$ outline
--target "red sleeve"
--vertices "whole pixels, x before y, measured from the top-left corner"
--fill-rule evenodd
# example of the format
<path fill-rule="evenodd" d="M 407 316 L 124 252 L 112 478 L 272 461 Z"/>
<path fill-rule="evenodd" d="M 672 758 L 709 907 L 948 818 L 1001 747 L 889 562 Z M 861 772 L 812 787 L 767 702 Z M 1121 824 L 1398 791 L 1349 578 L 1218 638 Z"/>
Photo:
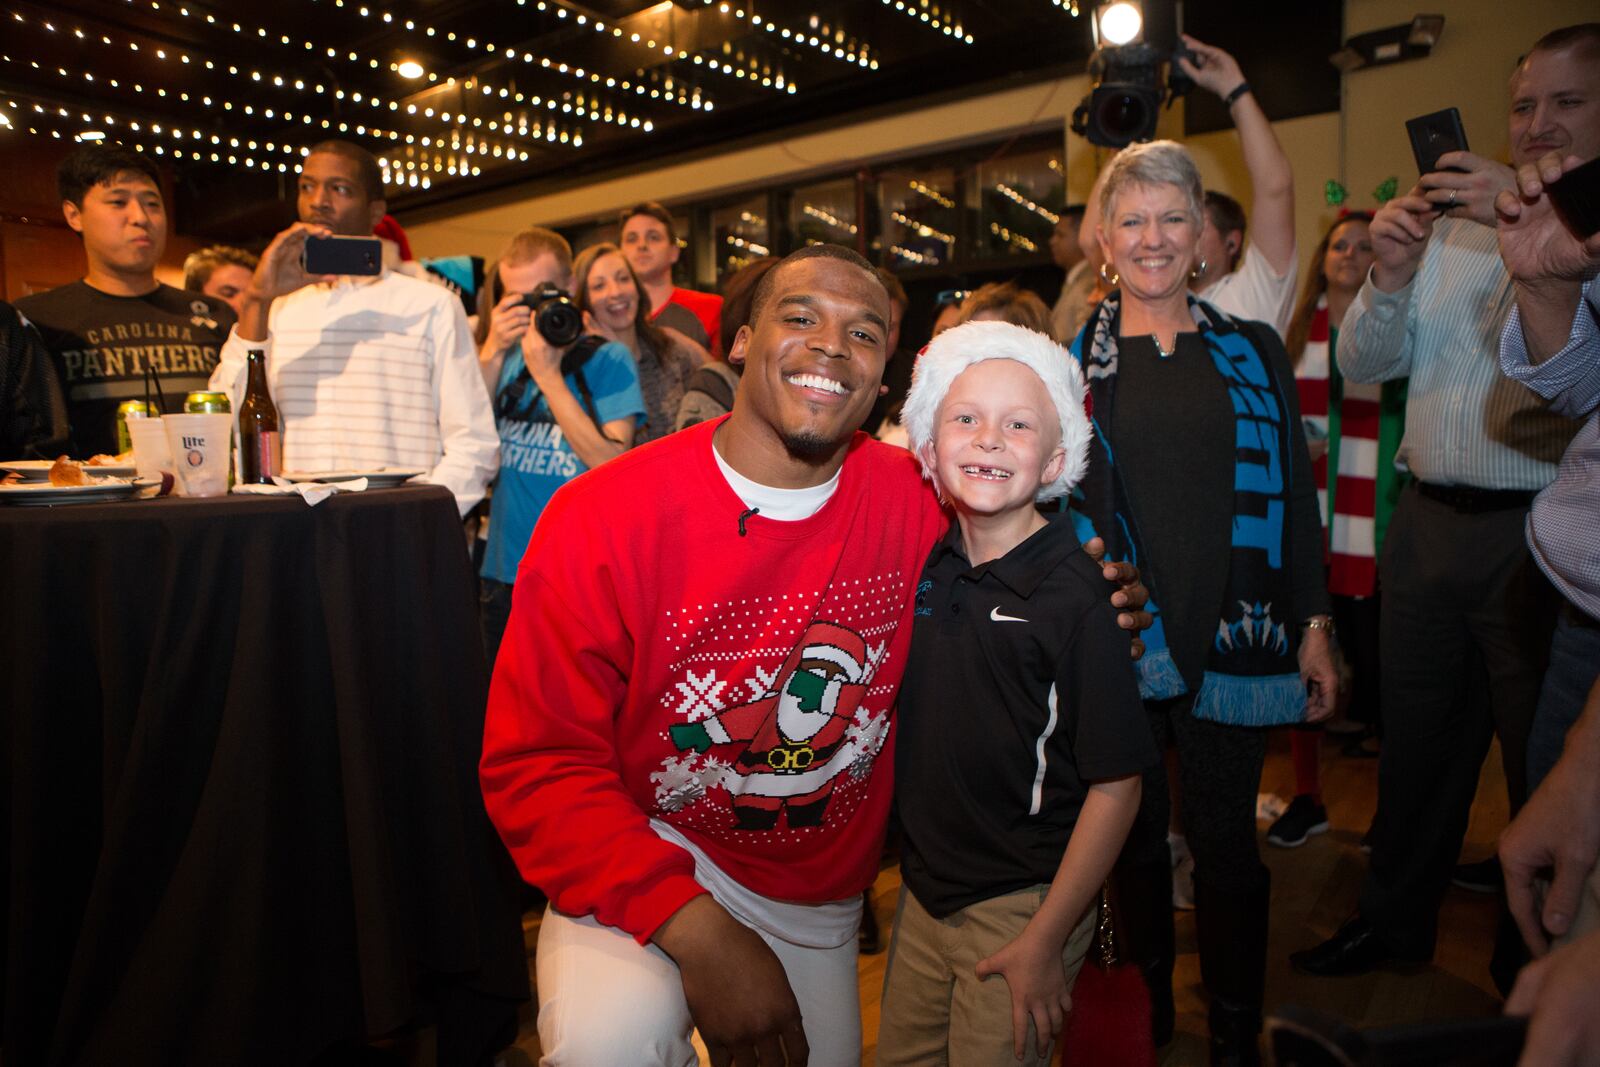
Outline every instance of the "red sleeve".
<path fill-rule="evenodd" d="M 708 348 L 714 358 L 721 359 L 723 355 L 720 349 L 720 322 L 723 303 L 723 299 L 718 295 L 680 288 L 675 289 L 673 299 L 680 303 L 696 316 L 708 334 L 709 340 Z"/>
<path fill-rule="evenodd" d="M 593 914 L 599 922 L 627 931 L 643 944 L 668 917 L 704 890 L 695 880 L 692 856 L 657 836 L 620 776 L 615 721 L 626 695 L 629 641 L 617 613 L 594 609 L 579 617 L 569 606 L 614 604 L 610 590 L 588 576 L 601 568 L 569 567 L 546 575 L 525 564 L 516 579 L 513 608 L 490 688 L 480 776 L 487 811 L 525 879 L 543 890 L 557 909 L 573 915 Z M 560 551 L 536 535 L 528 553 Z M 566 524 L 541 522 L 540 533 Z M 615 633 L 594 632 L 604 626 L 614 627 Z"/>

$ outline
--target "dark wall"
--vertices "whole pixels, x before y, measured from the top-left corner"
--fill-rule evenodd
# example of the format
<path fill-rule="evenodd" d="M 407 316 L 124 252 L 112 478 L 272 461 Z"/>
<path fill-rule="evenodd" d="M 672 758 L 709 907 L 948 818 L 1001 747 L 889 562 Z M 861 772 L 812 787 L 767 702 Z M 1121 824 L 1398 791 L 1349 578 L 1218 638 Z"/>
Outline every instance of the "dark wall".
<path fill-rule="evenodd" d="M 1193 37 L 1225 49 L 1235 57 L 1269 119 L 1278 120 L 1340 110 L 1340 74 L 1327 59 L 1342 46 L 1343 3 L 1320 0 L 1287 3 L 1264 0 L 1185 0 L 1181 7 L 1182 29 Z M 1222 102 L 1210 92 L 1196 91 L 1185 105 L 1185 134 L 1194 135 L 1233 127 Z M 1396 22 L 1409 21 L 1412 8 L 1397 8 Z"/>

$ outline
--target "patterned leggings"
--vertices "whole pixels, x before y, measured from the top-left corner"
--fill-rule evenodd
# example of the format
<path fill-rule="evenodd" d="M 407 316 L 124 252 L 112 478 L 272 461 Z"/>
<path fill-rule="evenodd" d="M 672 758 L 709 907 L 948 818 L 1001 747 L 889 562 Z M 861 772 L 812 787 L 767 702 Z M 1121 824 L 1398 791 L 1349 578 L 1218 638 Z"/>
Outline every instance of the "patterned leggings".
<path fill-rule="evenodd" d="M 1195 862 L 1195 877 L 1224 892 L 1250 892 L 1268 876 L 1259 854 L 1256 836 L 1256 803 L 1267 741 L 1266 729 L 1224 725 L 1194 718 L 1190 711 L 1193 695 L 1185 695 L 1170 700 L 1145 702 L 1158 746 L 1175 745 L 1179 761 L 1184 831 Z M 1144 773 L 1141 806 L 1123 853 L 1123 863 L 1155 863 L 1168 856 L 1166 840 L 1170 803 L 1165 767 L 1159 765 Z"/>

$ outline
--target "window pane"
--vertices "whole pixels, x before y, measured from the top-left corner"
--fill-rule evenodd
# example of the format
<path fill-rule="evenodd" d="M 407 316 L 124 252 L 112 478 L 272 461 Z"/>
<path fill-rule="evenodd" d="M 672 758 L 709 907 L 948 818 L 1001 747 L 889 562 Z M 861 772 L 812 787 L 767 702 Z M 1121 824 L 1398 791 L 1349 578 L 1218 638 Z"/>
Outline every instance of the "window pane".
<path fill-rule="evenodd" d="M 726 278 L 753 260 L 772 254 L 770 246 L 770 226 L 767 217 L 767 196 L 758 195 L 739 202 L 714 209 L 712 215 L 715 246 L 717 284 L 719 288 Z"/>
<path fill-rule="evenodd" d="M 888 264 L 893 269 L 950 264 L 956 257 L 956 238 L 958 211 L 955 199 L 955 177 L 952 168 L 919 169 L 908 175 L 900 174 L 883 180 L 884 228 L 888 244 Z"/>
<path fill-rule="evenodd" d="M 854 178 L 845 178 L 796 188 L 791 201 L 790 222 L 792 231 L 797 237 L 797 246 L 825 243 L 841 244 L 852 249 L 856 247 L 859 221 L 856 217 L 856 184 Z"/>
<path fill-rule="evenodd" d="M 983 257 L 1048 253 L 1049 237 L 1063 207 L 1065 187 L 1060 148 L 1025 151 L 979 165 L 974 189 L 979 215 L 978 237 Z"/>

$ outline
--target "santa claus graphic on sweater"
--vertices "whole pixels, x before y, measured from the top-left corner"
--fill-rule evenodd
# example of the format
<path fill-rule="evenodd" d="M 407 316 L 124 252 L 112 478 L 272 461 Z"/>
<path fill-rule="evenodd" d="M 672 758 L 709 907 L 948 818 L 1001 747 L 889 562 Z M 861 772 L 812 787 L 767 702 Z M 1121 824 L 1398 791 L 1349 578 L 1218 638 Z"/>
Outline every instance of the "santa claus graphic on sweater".
<path fill-rule="evenodd" d="M 785 811 L 789 827 L 820 826 L 837 776 L 858 757 L 857 746 L 847 742 L 857 710 L 867 691 L 869 658 L 864 638 L 843 626 L 828 622 L 812 622 L 774 677 L 771 691 L 749 703 L 733 707 L 696 722 L 670 726 L 670 737 L 678 749 L 705 752 L 713 745 L 744 743 L 744 748 L 732 759 L 731 774 L 725 776 L 738 829 L 772 830 Z"/>

